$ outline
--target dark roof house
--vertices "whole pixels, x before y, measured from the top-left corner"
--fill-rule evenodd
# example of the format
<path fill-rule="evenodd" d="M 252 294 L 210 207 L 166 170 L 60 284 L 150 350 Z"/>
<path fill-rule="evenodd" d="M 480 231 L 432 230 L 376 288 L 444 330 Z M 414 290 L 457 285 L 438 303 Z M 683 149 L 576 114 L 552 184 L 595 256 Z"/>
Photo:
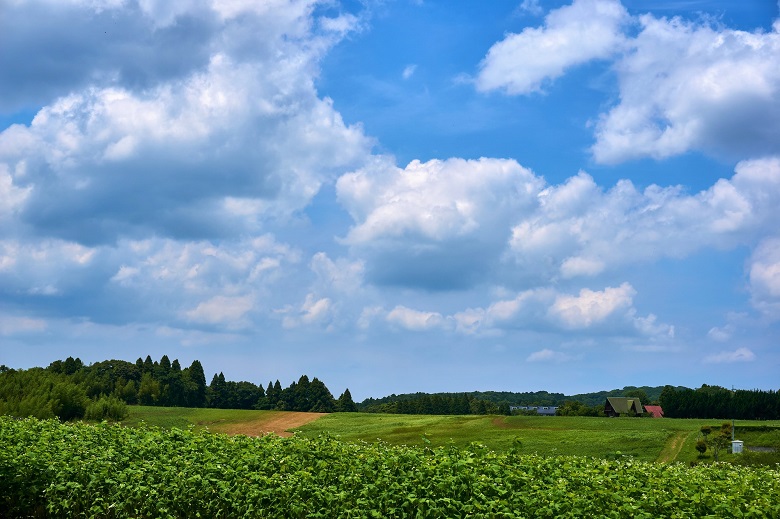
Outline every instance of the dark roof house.
<path fill-rule="evenodd" d="M 624 397 L 607 397 L 607 400 L 605 404 L 605 415 L 612 417 L 616 417 L 622 415 L 641 415 L 643 411 L 643 408 L 639 399 L 638 398 Z"/>

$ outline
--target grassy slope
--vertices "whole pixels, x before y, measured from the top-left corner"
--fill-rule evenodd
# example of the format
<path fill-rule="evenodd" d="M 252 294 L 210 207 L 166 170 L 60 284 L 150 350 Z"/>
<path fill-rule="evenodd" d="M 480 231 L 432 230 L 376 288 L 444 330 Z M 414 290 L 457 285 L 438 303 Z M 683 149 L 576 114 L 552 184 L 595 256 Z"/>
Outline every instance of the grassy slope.
<path fill-rule="evenodd" d="M 424 445 L 423 435 L 435 446 L 454 444 L 460 447 L 476 441 L 494 450 L 508 450 L 518 438 L 522 444 L 521 452 L 530 453 L 610 457 L 619 452 L 647 461 L 695 461 L 697 456 L 694 446 L 701 426 L 705 424 L 720 427 L 720 420 L 694 420 L 619 418 L 498 416 L 444 416 L 347 413 L 334 413 L 295 429 L 300 434 L 310 437 L 327 434 L 349 441 L 383 441 L 393 444 Z M 282 411 L 263 411 L 141 407 L 133 406 L 124 424 L 134 426 L 141 422 L 164 427 L 207 427 L 211 431 L 228 433 L 246 429 L 247 423 L 261 424 L 278 418 Z M 753 424 L 780 426 L 780 422 L 754 422 L 738 421 L 736 426 Z M 774 440 L 777 432 L 764 433 Z"/>

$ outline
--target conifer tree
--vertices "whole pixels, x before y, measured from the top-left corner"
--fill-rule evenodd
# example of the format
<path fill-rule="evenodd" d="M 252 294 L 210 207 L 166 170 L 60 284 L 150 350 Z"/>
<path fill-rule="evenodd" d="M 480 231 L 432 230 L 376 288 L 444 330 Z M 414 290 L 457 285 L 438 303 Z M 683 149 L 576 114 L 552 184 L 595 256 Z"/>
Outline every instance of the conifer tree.
<path fill-rule="evenodd" d="M 353 400 L 350 392 L 348 388 L 339 396 L 336 406 L 336 410 L 340 412 L 357 412 L 357 407 Z"/>
<path fill-rule="evenodd" d="M 188 402 L 191 407 L 204 407 L 206 404 L 206 380 L 203 368 L 200 362 L 196 359 L 191 364 L 187 370 L 187 376 L 191 384 L 189 385 L 188 392 Z"/>

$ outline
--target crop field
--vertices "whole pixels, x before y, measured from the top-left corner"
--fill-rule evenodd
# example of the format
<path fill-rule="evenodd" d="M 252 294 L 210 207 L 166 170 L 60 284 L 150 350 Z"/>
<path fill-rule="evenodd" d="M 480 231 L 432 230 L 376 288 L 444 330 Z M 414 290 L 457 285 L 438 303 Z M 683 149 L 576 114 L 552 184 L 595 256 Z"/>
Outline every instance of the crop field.
<path fill-rule="evenodd" d="M 641 460 L 668 462 L 676 461 L 689 462 L 698 460 L 694 445 L 702 425 L 720 426 L 721 420 L 707 420 L 518 416 L 444 416 L 353 413 L 335 413 L 327 415 L 261 411 L 145 407 L 133 406 L 125 425 L 136 425 L 142 422 L 163 427 L 195 427 L 228 434 L 262 435 L 267 432 L 285 434 L 293 431 L 308 438 L 329 435 L 351 442 L 383 442 L 396 445 L 466 446 L 475 441 L 499 452 L 520 448 L 523 453 L 547 456 L 574 455 L 613 458 L 625 455 Z M 758 445 L 780 445 L 780 431 L 770 429 L 780 426 L 779 422 L 758 422 L 736 421 L 737 429 L 749 427 L 771 428 L 740 438 Z"/>
<path fill-rule="evenodd" d="M 185 428 L 192 426 L 198 429 L 206 429 L 212 432 L 258 436 L 270 433 L 274 433 L 280 436 L 289 436 L 294 429 L 322 417 L 324 413 L 314 413 L 271 411 L 237 410 L 227 409 L 191 408 L 139 406 L 130 406 L 129 410 L 130 414 L 122 423 L 127 426 L 138 426 L 144 424 L 168 428 L 174 427 Z"/>
<path fill-rule="evenodd" d="M 722 463 L 707 465 L 664 464 L 624 459 L 608 460 L 574 456 L 541 456 L 512 449 L 500 453 L 477 443 L 466 447 L 406 447 L 384 443 L 348 442 L 329 437 L 229 436 L 189 428 L 125 427 L 103 423 L 95 425 L 0 417 L 0 517 L 207 517 L 211 518 L 266 517 L 434 517 L 640 517 L 649 518 L 718 517 L 780 517 L 780 470 L 763 467 L 739 467 Z"/>

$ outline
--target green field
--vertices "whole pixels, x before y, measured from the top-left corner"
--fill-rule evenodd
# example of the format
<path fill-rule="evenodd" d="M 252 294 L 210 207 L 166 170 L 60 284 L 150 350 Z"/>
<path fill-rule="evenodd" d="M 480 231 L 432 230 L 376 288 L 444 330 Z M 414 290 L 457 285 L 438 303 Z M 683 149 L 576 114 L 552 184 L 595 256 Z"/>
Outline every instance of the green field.
<path fill-rule="evenodd" d="M 475 441 L 497 451 L 509 450 L 519 440 L 521 452 L 530 454 L 551 455 L 577 455 L 608 457 L 623 454 L 650 461 L 656 461 L 670 440 L 679 436 L 686 439 L 698 430 L 698 424 L 685 421 L 657 421 L 646 419 L 606 419 L 581 417 L 475 416 L 430 416 L 357 414 L 344 416 L 333 414 L 297 429 L 304 435 L 311 436 L 327 433 L 348 441 L 374 441 L 378 439 L 394 444 L 418 445 L 424 442 L 423 435 L 434 446 L 449 445 L 464 446 Z"/>
<path fill-rule="evenodd" d="M 333 413 L 297 427 L 285 429 L 310 438 L 327 435 L 349 442 L 380 441 L 395 445 L 466 446 L 474 442 L 498 451 L 506 451 L 519 445 L 520 452 L 545 456 L 574 455 L 614 458 L 626 455 L 640 460 L 669 462 L 674 461 L 690 462 L 699 459 L 694 447 L 701 425 L 720 426 L 721 420 L 698 420 L 623 418 L 505 416 L 449 416 L 343 413 Z M 185 428 L 191 425 L 217 432 L 249 434 L 261 434 L 267 430 L 263 425 L 284 418 L 285 412 L 174 408 L 132 407 L 126 425 L 137 425 L 142 422 L 152 425 Z M 780 447 L 780 422 L 758 422 L 736 421 L 738 437 L 753 445 Z"/>

